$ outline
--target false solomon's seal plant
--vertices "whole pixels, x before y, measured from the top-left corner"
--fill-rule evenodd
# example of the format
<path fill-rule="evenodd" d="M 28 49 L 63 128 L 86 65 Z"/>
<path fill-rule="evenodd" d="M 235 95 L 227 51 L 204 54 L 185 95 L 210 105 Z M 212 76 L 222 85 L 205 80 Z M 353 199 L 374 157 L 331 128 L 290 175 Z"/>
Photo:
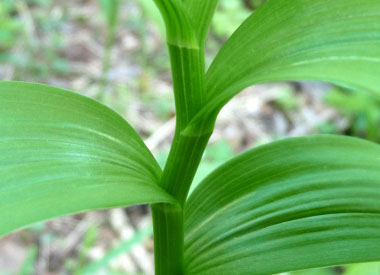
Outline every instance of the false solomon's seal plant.
<path fill-rule="evenodd" d="M 246 20 L 221 49 L 209 69 L 205 71 L 204 53 L 206 36 L 218 0 L 155 0 L 165 21 L 168 48 L 171 60 L 177 118 L 174 140 L 163 172 L 141 139 L 127 122 L 113 111 L 95 101 L 75 93 L 46 85 L 5 81 L 0 83 L 0 232 L 1 236 L 39 221 L 83 211 L 149 203 L 153 214 L 156 275 L 198 274 L 267 274 L 340 264 L 380 260 L 380 145 L 354 138 L 322 135 L 286 139 L 255 148 L 226 163 L 214 171 L 189 194 L 189 189 L 220 110 L 235 95 L 247 86 L 265 82 L 296 80 L 317 80 L 380 94 L 380 0 L 270 0 Z"/>

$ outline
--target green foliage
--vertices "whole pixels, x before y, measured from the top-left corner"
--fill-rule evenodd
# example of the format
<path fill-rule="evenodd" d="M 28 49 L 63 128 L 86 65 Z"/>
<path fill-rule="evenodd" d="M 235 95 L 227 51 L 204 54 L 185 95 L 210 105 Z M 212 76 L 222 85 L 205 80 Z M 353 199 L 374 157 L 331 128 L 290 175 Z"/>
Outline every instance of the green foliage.
<path fill-rule="evenodd" d="M 0 236 L 41 220 L 88 210 L 145 203 L 151 203 L 154 230 L 156 274 L 172 275 L 185 274 L 269 274 L 316 267 L 380 260 L 380 157 L 380 145 L 354 138 L 323 135 L 288 139 L 261 146 L 232 159 L 210 174 L 188 195 L 220 110 L 232 97 L 249 85 L 265 82 L 296 80 L 317 80 L 369 91 L 378 99 L 380 82 L 380 2 L 376 0 L 292 0 L 270 0 L 248 17 L 223 46 L 206 73 L 204 57 L 205 41 L 218 0 L 155 0 L 164 20 L 172 70 L 177 123 L 173 143 L 163 171 L 132 127 L 113 111 L 94 101 L 65 90 L 43 85 L 19 82 L 0 82 Z M 117 6 L 108 6 L 114 2 L 102 1 L 109 26 L 115 26 Z M 347 272 L 376 272 L 378 265 L 355 265 L 347 268 Z M 283 108 L 295 108 L 288 96 L 282 102 Z M 92 234 L 85 242 L 85 247 L 92 246 Z"/>
<path fill-rule="evenodd" d="M 202 180 L 215 169 L 222 164 L 228 160 L 234 157 L 235 154 L 230 146 L 227 141 L 223 140 L 219 142 L 211 145 L 207 147 L 204 153 L 204 156 L 195 176 L 193 182 L 191 186 L 190 192 L 195 189 Z"/>
<path fill-rule="evenodd" d="M 212 26 L 215 33 L 221 36 L 229 37 L 251 13 L 244 7 L 243 1 L 239 1 L 221 0 L 220 5 L 219 11 L 215 15 L 213 19 Z"/>
<path fill-rule="evenodd" d="M 370 94 L 354 91 L 347 91 L 339 88 L 335 88 L 330 91 L 326 97 L 326 102 L 330 105 L 336 108 L 348 118 L 350 122 L 349 131 L 352 135 L 365 138 L 375 142 L 380 142 L 380 133 L 379 129 L 380 123 L 380 102 L 378 98 Z"/>
<path fill-rule="evenodd" d="M 160 177 L 161 171 L 153 157 L 134 130 L 117 114 L 99 103 L 69 91 L 38 84 L 2 81 L 0 85 L 0 115 L 1 119 L 0 130 L 0 172 L 1 178 L 0 191 L 0 236 L 35 222 L 58 216 L 87 210 L 153 202 L 168 202 L 174 200 L 155 184 Z"/>
<path fill-rule="evenodd" d="M 238 274 L 252 274 L 253 269 L 258 274 L 271 274 L 286 271 L 354 262 L 376 260 L 379 256 L 378 251 L 380 240 L 374 234 L 380 229 L 380 159 L 380 147 L 372 143 L 352 138 L 335 136 L 312 136 L 284 140 L 258 147 L 239 156 L 223 165 L 212 173 L 197 187 L 188 200 L 185 211 L 185 269 L 187 274 L 230 274 L 231 270 Z M 271 259 L 269 265 L 267 259 Z"/>
<path fill-rule="evenodd" d="M 0 2 L 0 58 L 2 52 L 9 49 L 16 43 L 19 36 L 23 26 L 22 22 L 16 16 L 11 14 L 15 11 L 15 6 L 13 1 L 6 0 Z"/>
<path fill-rule="evenodd" d="M 284 112 L 296 109 L 300 106 L 300 102 L 299 100 L 294 93 L 294 91 L 292 89 L 288 88 L 281 90 L 278 94 L 275 99 L 275 104 Z"/>
<path fill-rule="evenodd" d="M 327 4 L 325 0 L 298 0 L 292 1 L 274 0 L 265 4 L 250 16 L 222 47 L 207 73 L 205 86 L 208 93 L 205 100 L 206 104 L 189 125 L 188 131 L 198 130 L 209 131 L 212 126 L 212 122 L 221 108 L 235 95 L 249 85 L 266 82 L 296 80 L 311 80 L 326 81 L 358 89 L 364 89 L 377 94 L 380 84 L 380 68 L 379 64 L 380 46 L 380 38 L 378 31 L 380 24 L 379 16 L 380 2 L 376 0 L 352 1 L 341 0 L 331 1 Z M 203 121 L 206 116 L 208 123 Z M 353 28 L 347 28 L 348 24 Z"/>

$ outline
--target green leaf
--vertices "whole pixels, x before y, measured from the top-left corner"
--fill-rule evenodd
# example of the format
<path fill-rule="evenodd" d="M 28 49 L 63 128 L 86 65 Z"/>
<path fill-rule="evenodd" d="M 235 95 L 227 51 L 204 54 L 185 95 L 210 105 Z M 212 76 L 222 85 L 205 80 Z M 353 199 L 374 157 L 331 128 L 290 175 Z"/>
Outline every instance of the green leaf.
<path fill-rule="evenodd" d="M 324 135 L 288 139 L 261 146 L 245 153 L 228 162 L 209 175 L 192 193 L 186 205 L 185 214 L 185 248 L 186 274 L 270 274 L 301 269 L 349 263 L 380 260 L 380 146 L 370 142 L 354 138 Z"/>
<path fill-rule="evenodd" d="M 380 93 L 380 0 L 336 0 L 332 1 L 320 0 L 271 0 L 264 4 L 245 21 L 242 25 L 223 46 L 208 71 L 206 77 L 206 90 L 208 94 L 205 107 L 188 127 L 198 129 L 202 126 L 202 131 L 209 131 L 213 124 L 200 125 L 202 118 L 209 117 L 205 121 L 212 121 L 223 106 L 235 95 L 243 89 L 251 85 L 266 82 L 295 80 L 310 80 L 330 82 L 356 89 L 363 89 L 376 93 Z"/>
<path fill-rule="evenodd" d="M 163 18 L 165 22 L 167 38 L 167 43 L 172 46 L 176 46 L 181 48 L 192 49 L 198 49 L 199 47 L 197 38 L 190 18 L 188 13 L 185 8 L 182 0 L 154 0 L 161 13 Z"/>
<path fill-rule="evenodd" d="M 204 48 L 206 38 L 211 22 L 211 20 L 219 0 L 210 0 L 206 1 L 200 0 L 187 0 L 183 1 L 179 0 L 154 0 L 160 10 L 166 24 L 167 36 L 167 40 L 168 44 L 191 49 L 198 49 L 199 47 Z"/>
<path fill-rule="evenodd" d="M 66 90 L 38 84 L 19 82 L 0 82 L 0 236 L 36 222 L 59 216 L 88 210 L 148 203 L 173 202 L 172 198 L 157 185 L 161 171 L 150 152 L 136 133 L 118 114 L 93 100 Z"/>
<path fill-rule="evenodd" d="M 185 5 L 188 13 L 191 19 L 194 30 L 195 29 L 199 43 L 203 48 L 205 43 L 205 42 L 210 26 L 212 18 L 219 0 L 206 0 L 208 1 L 200 0 L 185 0 Z"/>

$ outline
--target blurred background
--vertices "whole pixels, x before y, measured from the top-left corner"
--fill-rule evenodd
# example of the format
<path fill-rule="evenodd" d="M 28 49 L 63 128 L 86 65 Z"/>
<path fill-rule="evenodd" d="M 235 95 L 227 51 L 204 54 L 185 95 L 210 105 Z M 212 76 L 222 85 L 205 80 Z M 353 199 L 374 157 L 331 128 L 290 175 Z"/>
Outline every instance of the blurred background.
<path fill-rule="evenodd" d="M 175 113 L 168 54 L 163 39 L 165 31 L 160 15 L 151 0 L 0 0 L 0 79 L 39 82 L 73 90 L 93 98 L 116 110 L 138 131 L 161 165 L 165 164 L 175 125 Z M 197 182 L 220 164 L 247 149 L 280 138 L 318 133 L 342 134 L 356 136 L 379 143 L 380 102 L 369 95 L 346 90 L 326 84 L 311 82 L 261 84 L 247 89 L 234 98 L 221 112 L 213 135 L 195 180 Z M 130 208 L 99 211 L 65 217 L 34 225 L 0 240 L 0 275 L 27 274 L 153 274 L 153 247 L 151 217 L 148 206 L 136 206 Z M 207 65 L 211 62 L 220 47 L 246 17 L 247 17 L 266 0 L 221 0 L 213 22 L 207 45 Z M 296 272 L 290 274 L 331 275 L 337 274 L 352 275 L 380 275 L 380 263 L 369 263 Z"/>

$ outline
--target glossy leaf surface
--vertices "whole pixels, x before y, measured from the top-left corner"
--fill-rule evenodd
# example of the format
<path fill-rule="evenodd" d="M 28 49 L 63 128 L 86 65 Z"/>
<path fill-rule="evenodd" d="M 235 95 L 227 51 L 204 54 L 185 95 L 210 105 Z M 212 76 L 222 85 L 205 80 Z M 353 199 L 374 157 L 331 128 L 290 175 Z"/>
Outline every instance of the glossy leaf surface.
<path fill-rule="evenodd" d="M 93 100 L 69 91 L 44 85 L 20 82 L 0 82 L 0 236 L 35 222 L 59 216 L 93 209 L 106 208 L 136 204 L 163 202 L 173 202 L 172 198 L 156 185 L 162 172 L 151 154 L 135 131 L 115 112 Z"/>
<path fill-rule="evenodd" d="M 193 121 L 189 128 L 199 128 L 202 117 L 214 118 L 223 105 L 235 95 L 247 86 L 260 83 L 277 81 L 304 80 L 326 81 L 356 89 L 363 89 L 376 93 L 380 93 L 380 0 L 336 0 L 332 1 L 320 0 L 271 0 L 262 6 L 247 19 L 225 44 L 218 54 L 207 73 L 206 78 L 206 89 L 208 93 L 205 107 Z M 212 124 L 201 127 L 210 128 Z M 205 132 L 210 129 L 201 129 Z"/>
<path fill-rule="evenodd" d="M 270 274 L 301 269 L 357 262 L 380 260 L 380 146 L 369 142 L 353 138 L 321 135 L 283 140 L 259 147 L 241 155 L 223 165 L 211 174 L 197 187 L 188 200 L 185 211 L 185 248 L 186 274 Z"/>

